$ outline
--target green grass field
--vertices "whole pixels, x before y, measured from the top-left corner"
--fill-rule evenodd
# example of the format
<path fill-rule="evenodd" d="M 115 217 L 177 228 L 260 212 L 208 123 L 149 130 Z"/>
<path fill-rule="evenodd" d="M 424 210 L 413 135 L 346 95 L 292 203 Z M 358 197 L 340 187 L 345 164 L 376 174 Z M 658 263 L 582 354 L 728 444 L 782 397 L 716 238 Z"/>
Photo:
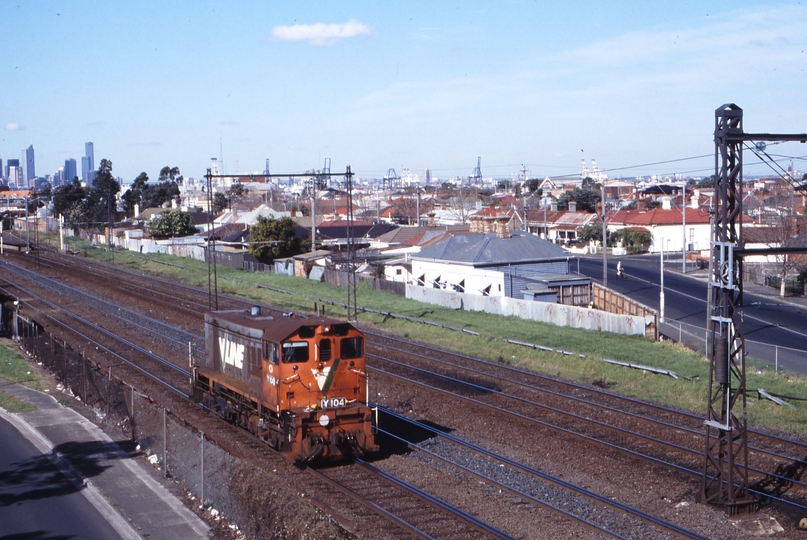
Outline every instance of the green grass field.
<path fill-rule="evenodd" d="M 366 284 L 360 284 L 357 290 L 357 303 L 361 307 L 421 318 L 479 332 L 477 336 L 369 313 L 359 313 L 360 322 L 373 325 L 380 330 L 480 357 L 607 388 L 611 391 L 675 406 L 701 414 L 705 413 L 708 385 L 708 363 L 702 353 L 690 351 L 669 342 L 653 342 L 641 336 L 624 336 L 603 332 L 571 329 L 509 317 L 454 310 L 425 304 L 387 293 L 373 290 Z M 233 295 L 258 303 L 265 303 L 286 310 L 312 313 L 318 298 L 347 303 L 347 290 L 305 279 L 266 273 L 255 273 L 219 266 L 217 272 L 219 293 Z M 778 394 L 807 398 L 807 379 L 790 373 L 774 373 L 769 366 L 755 365 L 747 368 L 748 403 L 747 408 L 749 423 L 807 435 L 807 405 L 794 400 L 795 409 L 779 406 L 770 401 L 757 399 L 757 388 Z M 117 251 L 112 254 L 71 238 L 71 249 L 101 261 L 114 263 L 144 273 L 172 278 L 204 288 L 208 287 L 208 266 L 204 262 L 158 254 L 141 255 L 133 252 Z M 679 379 L 644 371 L 605 364 L 603 358 L 635 363 L 671 370 L 679 375 Z M 574 355 L 568 356 L 504 343 L 504 338 L 570 351 Z M 336 317 L 345 316 L 345 309 L 327 305 L 327 314 Z M 255 286 L 277 287 L 293 294 L 286 294 Z"/>

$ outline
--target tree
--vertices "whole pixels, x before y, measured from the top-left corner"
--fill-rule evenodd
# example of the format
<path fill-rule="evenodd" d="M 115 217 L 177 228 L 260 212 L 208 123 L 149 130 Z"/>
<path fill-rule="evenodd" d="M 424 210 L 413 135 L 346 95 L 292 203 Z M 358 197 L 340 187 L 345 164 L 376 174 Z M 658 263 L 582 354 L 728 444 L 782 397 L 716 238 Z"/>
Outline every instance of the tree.
<path fill-rule="evenodd" d="M 142 209 L 143 208 L 141 204 L 143 191 L 147 188 L 148 176 L 145 172 L 141 172 L 136 178 L 128 191 L 122 197 L 125 214 L 130 217 L 134 215 L 134 210 L 136 204 Z"/>
<path fill-rule="evenodd" d="M 662 207 L 662 203 L 660 201 L 656 200 L 651 200 L 645 203 L 645 210 L 651 210 L 656 208 L 660 208 Z"/>
<path fill-rule="evenodd" d="M 295 234 L 296 223 L 289 218 L 282 218 L 278 220 L 261 216 L 250 231 L 250 244 L 248 250 L 257 260 L 266 263 L 272 263 L 274 259 L 286 257 L 301 253 L 305 248 L 304 244 Z"/>
<path fill-rule="evenodd" d="M 762 229 L 763 242 L 770 247 L 791 247 L 804 245 L 804 238 L 800 233 L 803 228 L 804 224 L 797 215 L 777 212 L 766 217 L 765 221 L 768 226 Z M 780 296 L 786 296 L 786 285 L 788 276 L 796 274 L 807 268 L 807 257 L 802 254 L 779 254 L 774 256 L 773 267 L 780 277 Z"/>
<path fill-rule="evenodd" d="M 652 240 L 652 234 L 648 231 L 641 231 L 629 228 L 625 228 L 616 232 L 616 236 L 620 239 L 628 254 L 629 253 L 642 253 L 646 252 Z"/>
<path fill-rule="evenodd" d="M 120 185 L 115 179 L 112 174 L 112 161 L 102 158 L 99 168 L 93 181 L 93 185 L 88 200 L 89 203 L 88 208 L 90 220 L 96 222 L 108 222 L 116 207 L 115 195 L 120 191 Z"/>
<path fill-rule="evenodd" d="M 148 229 L 150 234 L 157 237 L 181 237 L 197 233 L 196 227 L 190 214 L 178 209 L 169 209 L 162 212 L 149 223 Z"/>
<path fill-rule="evenodd" d="M 223 211 L 229 204 L 229 200 L 227 196 L 220 192 L 214 193 L 213 205 L 213 209 L 214 213 L 218 213 Z"/>
<path fill-rule="evenodd" d="M 160 171 L 158 179 L 160 183 L 171 183 L 182 184 L 184 179 L 180 172 L 179 168 L 175 166 L 171 167 L 165 166 Z"/>
<path fill-rule="evenodd" d="M 599 192 L 593 189 L 586 189 L 574 188 L 573 190 L 564 192 L 558 199 L 558 209 L 568 209 L 568 203 L 572 201 L 576 202 L 578 210 L 584 210 L 590 213 L 595 213 L 597 210 L 597 203 L 601 201 L 601 196 Z"/>
<path fill-rule="evenodd" d="M 710 188 L 714 187 L 715 183 L 715 178 L 713 174 L 712 176 L 703 179 L 696 184 L 700 188 Z"/>
<path fill-rule="evenodd" d="M 584 242 L 589 242 L 593 241 L 600 242 L 602 241 L 602 222 L 589 222 L 578 230 L 578 239 Z"/>
<path fill-rule="evenodd" d="M 80 222 L 87 221 L 84 215 L 86 208 L 83 202 L 89 197 L 89 190 L 83 187 L 77 178 L 74 178 L 73 182 L 56 188 L 53 193 L 52 201 L 54 214 L 64 216 L 67 221 L 69 226 L 75 230 L 78 226 Z"/>

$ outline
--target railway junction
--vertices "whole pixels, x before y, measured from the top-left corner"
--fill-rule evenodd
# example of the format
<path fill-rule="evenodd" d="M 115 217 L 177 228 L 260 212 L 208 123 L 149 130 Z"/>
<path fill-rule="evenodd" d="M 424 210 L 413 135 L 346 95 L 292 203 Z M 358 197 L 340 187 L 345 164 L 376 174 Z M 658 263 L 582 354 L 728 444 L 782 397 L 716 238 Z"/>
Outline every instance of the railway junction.
<path fill-rule="evenodd" d="M 790 525 L 786 537 L 792 537 L 801 512 L 802 484 L 784 469 L 798 464 L 806 448 L 798 441 L 751 431 L 752 475 L 767 482 L 770 505 L 753 518 L 733 519 L 711 507 L 694 503 L 702 457 L 702 417 L 615 396 L 601 388 L 575 383 L 408 342 L 367 329 L 371 393 L 380 408 L 382 453 L 352 465 L 298 470 L 241 431 L 222 422 L 188 402 L 188 358 L 200 338 L 206 293 L 79 258 L 43 252 L 38 259 L 12 255 L 2 260 L 5 293 L 22 298 L 25 314 L 42 327 L 19 337 L 30 352 L 51 359 L 83 401 L 150 449 L 171 475 L 199 493 L 192 466 L 183 470 L 199 452 L 182 449 L 201 439 L 227 452 L 219 458 L 210 445 L 204 451 L 205 496 L 254 537 L 279 528 L 295 532 L 301 520 L 324 534 L 400 538 L 417 536 L 474 538 L 533 537 L 537 527 L 554 537 L 693 538 L 753 537 L 745 528 L 765 527 L 774 521 Z M 68 341 L 85 356 L 85 363 L 75 362 L 57 345 Z M 222 296 L 223 309 L 248 307 L 252 303 Z M 107 381 L 122 380 L 116 389 Z M 264 515 L 255 523 L 256 510 Z M 125 357 L 139 367 L 127 366 Z"/>

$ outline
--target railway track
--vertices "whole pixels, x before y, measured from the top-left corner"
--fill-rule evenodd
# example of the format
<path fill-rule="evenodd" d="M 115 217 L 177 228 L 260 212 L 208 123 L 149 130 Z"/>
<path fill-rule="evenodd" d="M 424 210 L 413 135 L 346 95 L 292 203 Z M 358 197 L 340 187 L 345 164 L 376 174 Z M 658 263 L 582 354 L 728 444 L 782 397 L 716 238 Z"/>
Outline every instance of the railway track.
<path fill-rule="evenodd" d="M 696 459 L 701 449 L 697 427 L 703 420 L 694 415 L 623 397 L 591 387 L 576 384 L 438 349 L 406 341 L 405 364 L 427 363 L 440 366 L 431 371 L 422 368 L 420 377 L 441 378 L 443 387 L 447 384 L 464 389 L 454 393 L 471 393 L 477 395 L 493 395 L 499 386 L 515 385 L 522 388 L 506 399 L 524 400 L 520 392 L 550 394 L 568 401 L 564 409 L 554 413 L 570 419 L 569 409 L 586 409 L 576 419 L 594 425 L 594 429 L 619 433 L 619 437 L 632 437 L 634 442 L 610 441 L 611 447 L 638 457 L 637 450 L 629 448 L 637 440 L 649 440 L 641 431 L 615 427 L 614 416 L 624 417 L 629 424 L 649 426 L 650 431 L 661 426 L 678 433 L 677 437 L 689 439 L 691 444 L 667 443 L 667 452 L 689 454 Z M 207 303 L 199 301 L 200 290 L 163 281 L 156 284 L 155 305 L 165 306 L 166 310 L 181 311 L 198 316 L 207 308 Z M 798 461 L 799 452 L 807 448 L 801 442 L 749 431 L 756 441 L 752 449 L 781 468 Z M 152 296 L 151 287 L 144 287 L 136 281 L 144 279 L 141 275 L 103 269 L 95 276 L 94 280 L 124 281 L 127 294 Z M 391 365 L 394 361 L 391 350 L 401 352 L 403 340 L 378 334 L 368 334 L 368 347 L 383 349 L 385 353 L 376 358 Z M 805 485 L 784 475 L 759 469 L 758 473 L 777 483 L 788 483 L 790 488 L 802 489 Z M 220 308 L 233 309 L 247 307 L 248 302 L 219 295 Z M 674 467 L 687 474 L 698 474 L 695 469 L 666 462 L 652 456 L 644 456 L 643 459 Z M 64 271 L 65 265 L 41 257 L 40 266 L 54 272 Z M 446 365 L 452 365 L 456 376 L 449 379 L 444 371 Z M 606 415 L 610 421 L 596 423 L 591 417 Z M 84 270 L 88 273 L 100 265 L 93 263 Z M 410 374 L 406 380 L 419 378 Z M 401 376 L 390 372 L 388 377 Z"/>
<path fill-rule="evenodd" d="M 389 376 L 408 381 L 429 381 L 440 391 L 472 401 L 476 404 L 498 411 L 507 411 L 530 422 L 580 436 L 590 443 L 623 450 L 638 458 L 698 477 L 702 474 L 700 467 L 704 443 L 702 419 L 694 414 L 606 392 L 574 383 L 448 351 L 376 334 L 374 338 L 392 343 L 386 350 L 401 349 L 405 343 L 407 352 L 396 361 L 387 352 L 385 356 L 367 355 L 377 362 L 374 369 Z M 763 483 L 768 488 L 753 490 L 759 496 L 787 504 L 800 511 L 806 510 L 804 500 L 807 493 L 807 483 L 801 480 L 801 473 L 807 466 L 803 459 L 807 446 L 800 441 L 749 430 L 749 471 L 758 485 Z M 783 488 L 797 493 L 798 500 L 789 500 L 781 496 Z M 650 454 L 648 445 L 658 449 Z M 393 369 L 383 369 L 377 364 L 383 364 Z"/>

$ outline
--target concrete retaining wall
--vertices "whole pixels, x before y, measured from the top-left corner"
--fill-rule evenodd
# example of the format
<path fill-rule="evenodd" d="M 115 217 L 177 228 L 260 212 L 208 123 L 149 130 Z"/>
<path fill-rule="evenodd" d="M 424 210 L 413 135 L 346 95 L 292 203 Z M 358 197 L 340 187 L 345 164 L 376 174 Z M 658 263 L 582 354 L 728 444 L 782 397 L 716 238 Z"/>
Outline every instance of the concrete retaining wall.
<path fill-rule="evenodd" d="M 614 314 L 592 309 L 559 304 L 517 299 L 506 297 L 493 297 L 467 294 L 411 285 L 406 285 L 406 297 L 419 301 L 455 309 L 462 309 L 470 311 L 482 311 L 487 313 L 510 316 L 574 328 L 604 331 L 626 335 L 646 335 L 645 327 L 653 322 L 652 317 Z"/>

